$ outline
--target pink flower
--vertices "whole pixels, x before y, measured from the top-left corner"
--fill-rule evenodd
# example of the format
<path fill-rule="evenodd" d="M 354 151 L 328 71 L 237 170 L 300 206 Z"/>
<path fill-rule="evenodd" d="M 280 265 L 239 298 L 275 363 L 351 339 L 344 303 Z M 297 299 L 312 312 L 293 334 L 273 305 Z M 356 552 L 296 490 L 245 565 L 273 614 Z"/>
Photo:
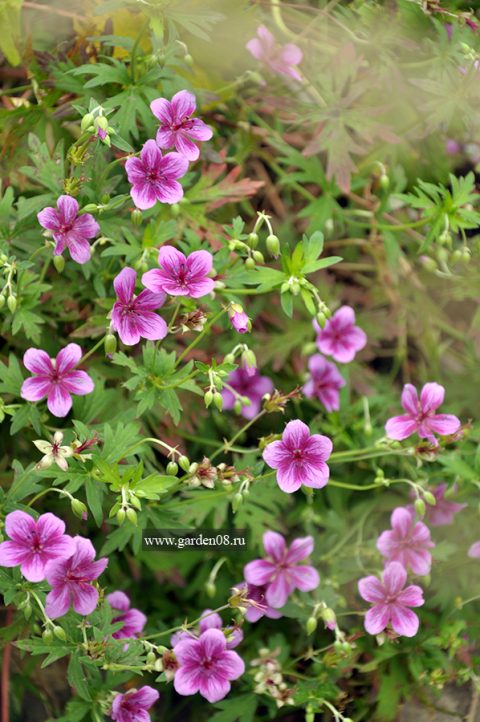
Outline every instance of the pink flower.
<path fill-rule="evenodd" d="M 56 359 L 51 359 L 45 351 L 38 349 L 31 348 L 26 351 L 23 358 L 24 366 L 35 375 L 25 380 L 21 388 L 21 396 L 28 401 L 36 402 L 42 400 L 46 395 L 48 409 L 54 416 L 63 417 L 67 415 L 72 406 L 71 394 L 80 395 L 85 395 L 93 391 L 94 383 L 88 374 L 84 371 L 75 369 L 82 357 L 82 351 L 79 345 L 75 343 L 70 343 L 56 355 Z"/>
<path fill-rule="evenodd" d="M 119 639 L 136 637 L 142 632 L 147 620 L 146 616 L 139 610 L 131 607 L 131 603 L 129 598 L 123 591 L 116 591 L 106 596 L 106 598 L 113 610 L 121 612 L 118 616 L 113 617 L 112 623 L 122 622 L 123 626 L 118 630 L 112 634 L 112 638 Z"/>
<path fill-rule="evenodd" d="M 281 46 L 276 43 L 274 37 L 266 27 L 262 25 L 257 28 L 257 37 L 250 40 L 246 45 L 247 48 L 253 57 L 262 62 L 273 72 L 281 75 L 290 77 L 300 82 L 302 79 L 296 67 L 303 60 L 303 54 L 301 49 L 297 45 L 289 43 Z"/>
<path fill-rule="evenodd" d="M 198 630 L 180 631 L 173 634 L 170 640 L 171 646 L 174 647 L 181 641 L 185 639 L 197 638 L 208 629 L 217 629 L 222 630 L 227 641 L 227 649 L 232 649 L 238 646 L 243 640 L 243 632 L 238 626 L 228 626 L 224 628 L 222 619 L 218 613 L 214 613 L 209 609 L 205 609 L 199 623 Z"/>
<path fill-rule="evenodd" d="M 45 609 L 48 616 L 53 619 L 63 616 L 68 612 L 72 601 L 74 610 L 80 614 L 86 616 L 92 613 L 96 607 L 99 595 L 98 591 L 91 583 L 102 574 L 108 563 L 108 559 L 104 557 L 94 562 L 95 550 L 90 540 L 77 536 L 72 539 L 75 543 L 74 554 L 67 558 L 49 561 L 45 569 L 45 576 L 52 589 L 47 596 Z"/>
<path fill-rule="evenodd" d="M 208 251 L 202 250 L 193 252 L 187 257 L 172 246 L 166 245 L 160 248 L 159 252 L 158 261 L 160 268 L 151 270 L 143 274 L 142 281 L 145 287 L 156 293 L 166 293 L 173 296 L 189 296 L 193 298 L 200 298 L 211 292 L 214 287 L 214 281 L 206 275 L 212 270 L 213 257 Z"/>
<path fill-rule="evenodd" d="M 277 470 L 277 483 L 284 492 L 289 493 L 297 491 L 303 485 L 318 489 L 322 488 L 328 483 L 329 475 L 329 468 L 326 462 L 332 451 L 333 446 L 331 441 L 328 437 L 317 434 L 311 435 L 308 426 L 298 419 L 290 422 L 286 425 L 281 440 L 275 441 L 266 446 L 263 453 L 263 458 L 268 465 Z"/>
<path fill-rule="evenodd" d="M 413 637 L 418 632 L 419 620 L 416 614 L 409 609 L 409 607 L 418 607 L 424 605 L 423 592 L 419 586 L 411 585 L 405 588 L 407 574 L 403 566 L 397 562 L 391 562 L 385 568 L 381 581 L 374 576 L 369 576 L 361 579 L 358 583 L 359 592 L 363 599 L 375 605 L 365 614 L 365 629 L 369 634 L 376 635 L 383 631 L 389 623 L 397 634 L 408 637 Z"/>
<path fill-rule="evenodd" d="M 339 391 L 346 383 L 335 365 L 327 360 L 320 354 L 315 354 L 309 358 L 308 365 L 311 375 L 303 387 L 303 391 L 306 397 L 311 398 L 315 397 L 323 404 L 328 412 L 336 411 L 340 409 Z"/>
<path fill-rule="evenodd" d="M 257 368 L 251 368 L 239 367 L 230 373 L 226 381 L 229 387 L 242 396 L 250 399 L 250 405 L 243 405 L 241 411 L 241 415 L 247 419 L 252 419 L 260 411 L 263 395 L 270 393 L 274 390 L 273 382 L 266 376 L 261 376 Z M 222 391 L 223 407 L 226 410 L 232 409 L 237 399 L 229 388 L 225 387 Z"/>
<path fill-rule="evenodd" d="M 113 700 L 112 706 L 110 713 L 111 718 L 117 722 L 151 722 L 151 718 L 147 711 L 157 702 L 160 696 L 159 692 L 151 687 L 146 685 L 137 690 L 130 690 L 124 694 L 118 694 Z"/>
<path fill-rule="evenodd" d="M 170 204 L 177 203 L 183 196 L 183 188 L 177 179 L 185 175 L 188 169 L 188 162 L 184 155 L 177 153 L 169 153 L 163 156 L 154 140 L 148 140 L 144 145 L 140 154 L 140 158 L 134 157 L 128 158 L 125 165 L 129 182 L 132 184 L 131 195 L 136 206 L 143 210 L 153 207 L 157 201 Z"/>
<path fill-rule="evenodd" d="M 472 558 L 480 558 L 480 541 L 478 541 L 473 544 L 472 544 L 468 552 L 468 556 Z"/>
<path fill-rule="evenodd" d="M 233 327 L 238 333 L 243 334 L 249 332 L 249 319 L 247 315 L 243 309 L 239 310 L 233 307 L 229 312 L 229 319 Z"/>
<path fill-rule="evenodd" d="M 246 600 L 251 600 L 254 604 L 249 605 L 244 617 L 249 622 L 254 623 L 264 616 L 273 619 L 278 619 L 282 617 L 282 615 L 279 611 L 274 609 L 267 603 L 266 596 L 268 585 L 262 585 L 260 586 L 243 582 L 236 587 L 241 590 L 245 588 Z"/>
<path fill-rule="evenodd" d="M 119 335 L 123 343 L 127 345 L 134 345 L 138 343 L 141 337 L 151 340 L 159 340 L 164 338 L 167 334 L 168 329 L 165 320 L 152 311 L 162 306 L 166 298 L 166 293 L 153 293 L 148 290 L 142 291 L 138 296 L 134 296 L 136 276 L 136 270 L 126 266 L 116 277 L 113 283 L 118 299 L 113 306 L 112 315 L 112 325 Z"/>
<path fill-rule="evenodd" d="M 364 331 L 355 325 L 355 314 L 353 309 L 348 306 L 341 306 L 326 323 L 325 328 L 321 329 L 316 321 L 314 321 L 314 327 L 317 332 L 317 345 L 319 349 L 323 354 L 331 356 L 337 361 L 341 363 L 348 363 L 353 360 L 357 352 L 364 348 L 367 342 L 367 337 Z"/>
<path fill-rule="evenodd" d="M 263 542 L 266 555 L 266 559 L 258 559 L 248 563 L 244 569 L 244 576 L 247 583 L 257 586 L 266 586 L 265 599 L 268 605 L 275 609 L 282 608 L 286 603 L 290 594 L 296 589 L 307 592 L 317 588 L 320 582 L 319 573 L 311 566 L 298 564 L 313 553 L 314 541 L 311 536 L 295 539 L 288 549 L 282 535 L 268 530 L 263 536 Z"/>
<path fill-rule="evenodd" d="M 425 519 L 431 526 L 435 527 L 444 525 L 448 525 L 452 523 L 456 514 L 467 506 L 467 504 L 457 503 L 445 499 L 445 493 L 449 486 L 445 483 L 429 489 L 436 499 L 435 506 L 427 504 L 425 512 Z M 414 513 L 414 506 L 407 507 L 411 513 Z M 412 489 L 412 496 L 416 496 L 414 491 Z"/>
<path fill-rule="evenodd" d="M 68 556 L 74 553 L 75 545 L 72 538 L 65 534 L 65 526 L 64 522 L 51 513 L 42 514 L 36 522 L 28 513 L 18 510 L 7 514 L 5 521 L 5 530 L 11 540 L 2 542 L 0 546 L 0 566 L 11 567 L 20 565 L 20 571 L 28 581 L 37 582 L 45 579 L 45 567 L 49 561 Z"/>
<path fill-rule="evenodd" d="M 407 414 L 394 417 L 389 419 L 386 424 L 385 429 L 387 436 L 392 439 L 399 440 L 405 439 L 417 432 L 420 438 L 425 438 L 433 445 L 438 446 L 438 442 L 434 435 L 435 432 L 441 436 L 453 434 L 460 428 L 461 422 L 456 416 L 448 414 L 435 414 L 436 409 L 444 402 L 445 388 L 434 382 L 423 385 L 419 401 L 417 391 L 413 385 L 405 384 L 401 398 L 401 403 Z"/>
<path fill-rule="evenodd" d="M 225 697 L 231 689 L 230 681 L 239 678 L 245 671 L 244 662 L 237 653 L 227 648 L 227 642 L 225 636 L 219 629 L 211 628 L 203 632 L 199 638 L 182 639 L 173 649 L 180 668 L 175 672 L 174 687 L 179 695 L 192 695 L 198 692 L 211 703 L 217 702 Z"/>
<path fill-rule="evenodd" d="M 160 126 L 157 132 L 156 139 L 157 145 L 163 149 L 174 147 L 189 161 L 194 161 L 198 159 L 200 153 L 199 149 L 192 140 L 203 141 L 211 139 L 213 132 L 203 121 L 197 118 L 191 118 L 196 109 L 196 103 L 194 95 L 184 90 L 175 94 L 171 101 L 161 98 L 154 100 L 150 105 L 152 112 L 160 121 Z"/>
<path fill-rule="evenodd" d="M 376 545 L 381 554 L 386 558 L 388 562 L 395 561 L 401 563 L 406 569 L 410 568 L 416 575 L 427 575 L 430 571 L 432 559 L 429 549 L 435 546 L 431 539 L 430 532 L 427 526 L 421 522 L 416 522 L 407 508 L 397 507 L 391 515 L 391 530 L 384 531 L 379 537 Z"/>
<path fill-rule="evenodd" d="M 56 244 L 52 255 L 61 255 L 66 246 L 73 260 L 82 265 L 90 260 L 91 252 L 89 240 L 97 235 L 100 229 L 93 216 L 87 213 L 78 215 L 79 205 L 75 199 L 68 195 L 61 195 L 57 201 L 57 208 L 48 207 L 39 212 L 37 216 L 40 225 L 51 232 Z"/>

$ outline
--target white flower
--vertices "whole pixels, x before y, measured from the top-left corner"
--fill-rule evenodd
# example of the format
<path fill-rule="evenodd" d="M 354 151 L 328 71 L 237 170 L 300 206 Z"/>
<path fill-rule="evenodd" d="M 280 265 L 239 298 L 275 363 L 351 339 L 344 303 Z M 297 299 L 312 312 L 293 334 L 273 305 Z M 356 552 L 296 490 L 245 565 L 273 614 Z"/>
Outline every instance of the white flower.
<path fill-rule="evenodd" d="M 36 466 L 37 469 L 47 469 L 54 463 L 63 471 L 68 471 L 68 465 L 67 458 L 73 456 L 74 452 L 70 446 L 62 446 L 61 444 L 63 440 L 63 433 L 58 431 L 54 434 L 52 442 L 41 440 L 32 441 L 34 444 L 44 456 Z"/>

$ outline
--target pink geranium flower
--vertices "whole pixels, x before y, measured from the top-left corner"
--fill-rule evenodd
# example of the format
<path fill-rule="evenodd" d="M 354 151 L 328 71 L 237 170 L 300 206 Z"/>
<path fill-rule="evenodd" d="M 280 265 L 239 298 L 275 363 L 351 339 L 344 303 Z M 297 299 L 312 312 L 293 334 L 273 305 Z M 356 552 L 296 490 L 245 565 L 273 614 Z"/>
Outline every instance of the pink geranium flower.
<path fill-rule="evenodd" d="M 20 571 L 26 579 L 32 582 L 37 582 L 45 579 L 45 568 L 48 562 L 73 554 L 75 547 L 73 539 L 65 533 L 65 526 L 64 522 L 51 513 L 42 514 L 36 521 L 27 513 L 18 510 L 8 514 L 5 519 L 5 532 L 10 537 L 10 541 L 5 541 L 0 544 L 0 566 L 11 567 L 20 565 Z"/>
<path fill-rule="evenodd" d="M 289 43 L 282 46 L 276 43 L 275 38 L 265 26 L 262 25 L 257 28 L 257 37 L 250 40 L 246 45 L 247 48 L 254 58 L 264 63 L 269 69 L 275 73 L 292 78 L 300 82 L 302 79 L 296 67 L 303 60 L 303 54 L 301 49 L 297 45 Z"/>
<path fill-rule="evenodd" d="M 477 541 L 471 545 L 468 552 L 468 556 L 472 558 L 480 558 L 480 541 Z"/>
<path fill-rule="evenodd" d="M 203 297 L 212 291 L 214 287 L 214 281 L 207 275 L 212 269 L 213 257 L 208 251 L 202 250 L 193 252 L 187 257 L 172 246 L 166 245 L 160 248 L 159 252 L 158 261 L 160 268 L 151 270 L 143 274 L 142 281 L 145 287 L 156 293 L 166 293 L 173 296 L 189 296 L 193 298 Z"/>
<path fill-rule="evenodd" d="M 198 159 L 200 151 L 193 141 L 206 141 L 212 138 L 213 132 L 201 119 L 190 117 L 196 112 L 196 101 L 194 95 L 183 89 L 174 95 L 171 102 L 164 98 L 155 99 L 150 105 L 152 112 L 160 121 L 160 126 L 157 132 L 156 139 L 157 145 L 163 149 L 175 147 L 178 152 L 185 156 L 188 161 L 194 161 Z"/>
<path fill-rule="evenodd" d="M 68 195 L 61 195 L 57 201 L 57 208 L 48 207 L 39 212 L 37 216 L 40 225 L 51 232 L 56 244 L 52 255 L 61 255 L 66 246 L 73 260 L 82 265 L 90 260 L 91 252 L 89 240 L 98 234 L 100 228 L 93 216 L 87 213 L 78 215 L 79 205 L 75 199 Z"/>
<path fill-rule="evenodd" d="M 180 631 L 173 634 L 170 640 L 172 647 L 175 647 L 178 643 L 184 639 L 198 638 L 204 632 L 208 629 L 217 629 L 222 630 L 227 641 L 227 649 L 232 649 L 238 646 L 243 640 L 243 631 L 237 626 L 229 626 L 223 627 L 223 621 L 218 613 L 214 613 L 209 609 L 205 609 L 203 613 L 198 626 L 198 630 Z"/>
<path fill-rule="evenodd" d="M 385 430 L 388 437 L 397 440 L 404 440 L 417 431 L 420 438 L 425 438 L 433 445 L 438 446 L 438 442 L 434 435 L 435 433 L 441 436 L 453 434 L 460 428 L 461 422 L 456 416 L 448 414 L 435 414 L 436 409 L 444 402 L 445 388 L 436 383 L 428 383 L 423 386 L 419 400 L 416 388 L 410 384 L 405 384 L 400 401 L 407 414 L 390 418 L 386 423 Z"/>
<path fill-rule="evenodd" d="M 157 702 L 160 696 L 158 691 L 149 686 L 145 685 L 138 690 L 130 690 L 126 693 L 116 695 L 112 703 L 112 707 L 110 713 L 111 718 L 117 722 L 151 722 L 151 718 L 147 711 Z"/>
<path fill-rule="evenodd" d="M 224 635 L 219 629 L 211 628 L 203 632 L 199 638 L 182 639 L 174 648 L 176 658 L 180 666 L 175 674 L 174 683 L 175 690 L 181 695 L 192 695 L 198 692 L 211 703 L 219 701 L 227 695 L 231 687 L 230 682 L 240 677 L 245 671 L 244 662 L 237 653 L 227 648 L 227 641 Z"/>
<path fill-rule="evenodd" d="M 316 569 L 311 566 L 298 563 L 309 557 L 313 551 L 314 541 L 311 536 L 295 539 L 288 548 L 284 538 L 281 534 L 269 530 L 263 536 L 263 542 L 266 555 L 266 559 L 258 559 L 248 563 L 244 569 L 244 576 L 247 583 L 257 586 L 266 586 L 265 597 L 267 604 L 275 609 L 283 607 L 286 603 L 290 594 L 296 589 L 303 591 L 311 591 L 317 588 L 320 582 L 320 578 Z"/>
<path fill-rule="evenodd" d="M 142 210 L 148 209 L 154 206 L 157 201 L 170 204 L 177 203 L 183 196 L 183 189 L 178 179 L 185 175 L 188 169 L 188 161 L 185 156 L 174 152 L 163 155 L 154 140 L 148 140 L 143 147 L 139 158 L 135 157 L 128 158 L 125 165 L 128 179 L 132 185 L 131 192 L 132 199 L 137 207 Z"/>
<path fill-rule="evenodd" d="M 329 468 L 326 462 L 332 451 L 333 446 L 331 441 L 328 437 L 317 434 L 311 434 L 308 426 L 298 419 L 290 422 L 286 425 L 281 440 L 275 441 L 266 446 L 263 453 L 264 460 L 271 467 L 277 470 L 277 483 L 282 490 L 287 493 L 295 492 L 303 485 L 320 489 L 328 483 L 329 475 Z"/>
<path fill-rule="evenodd" d="M 142 337 L 151 340 L 160 340 L 166 336 L 168 330 L 166 321 L 153 311 L 164 305 L 166 293 L 153 293 L 148 290 L 143 290 L 139 295 L 135 297 L 136 270 L 126 266 L 115 278 L 113 284 L 118 299 L 113 306 L 112 315 L 112 326 L 118 333 L 123 343 L 127 345 L 136 345 Z"/>
<path fill-rule="evenodd" d="M 223 408 L 227 410 L 231 409 L 235 406 L 236 398 L 231 389 L 250 400 L 250 405 L 243 405 L 241 409 L 241 415 L 247 419 L 251 419 L 259 413 L 264 394 L 271 393 L 274 389 L 274 385 L 270 378 L 259 373 L 258 369 L 254 368 L 239 367 L 230 373 L 226 381 L 228 386 L 222 390 Z"/>
<path fill-rule="evenodd" d="M 146 616 L 139 610 L 131 607 L 131 603 L 129 598 L 123 591 L 116 591 L 106 596 L 106 598 L 113 610 L 121 613 L 113 617 L 112 623 L 122 622 L 123 626 L 118 630 L 112 634 L 112 638 L 119 639 L 137 637 L 143 630 L 147 620 Z"/>
<path fill-rule="evenodd" d="M 336 411 L 340 409 L 339 389 L 343 387 L 346 383 L 335 365 L 327 360 L 320 354 L 315 354 L 308 360 L 308 366 L 311 375 L 303 387 L 303 391 L 306 397 L 311 398 L 317 398 L 325 407 L 328 412 Z"/>
<path fill-rule="evenodd" d="M 57 417 L 63 417 L 67 415 L 72 406 L 71 394 L 78 395 L 85 395 L 93 391 L 94 383 L 86 372 L 75 368 L 81 360 L 82 351 L 79 345 L 72 342 L 59 352 L 55 359 L 51 359 L 45 351 L 31 348 L 26 351 L 23 358 L 24 366 L 35 375 L 25 380 L 21 388 L 21 396 L 28 401 L 37 402 L 47 396 L 47 405 L 50 412 Z"/>
<path fill-rule="evenodd" d="M 413 637 L 418 632 L 419 620 L 416 614 L 409 609 L 409 607 L 418 607 L 424 605 L 423 592 L 419 586 L 411 585 L 405 588 L 407 574 L 403 566 L 397 562 L 391 562 L 385 568 L 381 581 L 374 576 L 369 576 L 361 579 L 358 583 L 359 592 L 363 599 L 375 605 L 366 613 L 364 625 L 366 630 L 369 634 L 376 635 L 382 632 L 389 623 L 397 634 L 408 637 Z"/>
<path fill-rule="evenodd" d="M 400 563 L 407 569 L 411 569 L 413 573 L 420 575 L 427 575 L 430 571 L 432 559 L 429 549 L 435 546 L 431 539 L 430 532 L 427 526 L 421 522 L 416 522 L 407 508 L 397 507 L 391 515 L 391 530 L 384 531 L 377 540 L 377 548 L 380 552 L 389 562 L 396 561 Z"/>
<path fill-rule="evenodd" d="M 445 494 L 449 485 L 445 483 L 429 489 L 436 499 L 436 505 L 427 504 L 425 511 L 425 519 L 431 526 L 435 527 L 445 525 L 450 525 L 453 521 L 456 514 L 467 506 L 467 504 L 453 502 L 446 499 Z M 407 508 L 413 514 L 415 513 L 413 505 Z M 415 492 L 412 490 L 412 497 L 416 496 Z"/>
<path fill-rule="evenodd" d="M 357 352 L 364 348 L 367 342 L 367 337 L 364 331 L 355 325 L 355 312 L 350 306 L 341 306 L 326 323 L 325 328 L 321 329 L 317 322 L 314 320 L 314 327 L 317 332 L 317 345 L 320 351 L 324 354 L 332 357 L 337 361 L 341 363 L 348 363 L 353 360 Z"/>
<path fill-rule="evenodd" d="M 108 563 L 108 559 L 104 557 L 94 562 L 95 550 L 90 540 L 77 536 L 72 540 L 76 543 L 74 553 L 69 557 L 48 562 L 45 569 L 45 576 L 52 589 L 47 596 L 45 609 L 48 616 L 53 619 L 63 616 L 68 612 L 72 601 L 74 610 L 84 616 L 91 614 L 97 606 L 99 593 L 91 583 L 102 574 Z"/>
<path fill-rule="evenodd" d="M 281 613 L 269 605 L 266 599 L 266 592 L 269 585 L 257 585 L 251 584 L 243 582 L 236 587 L 241 590 L 245 590 L 247 604 L 249 600 L 254 603 L 249 605 L 245 614 L 245 619 L 250 622 L 254 623 L 264 616 L 273 619 L 278 619 L 282 617 Z"/>

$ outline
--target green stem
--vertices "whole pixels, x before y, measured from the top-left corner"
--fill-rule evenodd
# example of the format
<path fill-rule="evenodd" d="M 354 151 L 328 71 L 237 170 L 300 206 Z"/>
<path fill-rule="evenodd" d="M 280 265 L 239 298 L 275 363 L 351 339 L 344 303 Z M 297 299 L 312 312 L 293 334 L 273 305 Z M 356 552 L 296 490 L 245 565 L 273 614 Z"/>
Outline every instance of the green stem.
<path fill-rule="evenodd" d="M 57 493 L 61 496 L 65 496 L 68 498 L 72 499 L 70 493 L 62 489 L 56 489 L 58 488 L 51 488 L 45 489 L 37 494 L 28 502 L 27 506 L 30 507 L 39 499 L 48 493 L 53 492 Z"/>
<path fill-rule="evenodd" d="M 225 442 L 210 458 L 211 461 L 224 451 L 226 453 L 230 450 L 232 446 L 238 438 L 264 415 L 266 414 L 266 410 L 262 410 L 246 424 L 233 436 L 229 442 Z"/>
<path fill-rule="evenodd" d="M 230 604 L 228 604 L 221 606 L 214 610 L 212 610 L 206 615 L 202 615 L 196 619 L 186 624 L 179 625 L 155 634 L 149 635 L 144 637 L 146 640 L 168 635 L 181 630 L 186 630 L 194 626 L 207 617 L 213 614 L 217 613 L 226 609 L 230 608 Z"/>
<path fill-rule="evenodd" d="M 176 366 L 182 361 L 185 357 L 200 341 L 208 332 L 210 329 L 223 314 L 226 309 L 223 309 L 218 313 L 206 324 L 204 328 L 192 342 L 189 346 L 187 346 L 177 359 Z"/>
<path fill-rule="evenodd" d="M 94 347 L 87 352 L 80 360 L 77 365 L 78 366 L 79 366 L 85 362 L 89 357 L 99 349 L 104 342 L 105 340 L 105 336 L 103 336 L 94 346 Z"/>

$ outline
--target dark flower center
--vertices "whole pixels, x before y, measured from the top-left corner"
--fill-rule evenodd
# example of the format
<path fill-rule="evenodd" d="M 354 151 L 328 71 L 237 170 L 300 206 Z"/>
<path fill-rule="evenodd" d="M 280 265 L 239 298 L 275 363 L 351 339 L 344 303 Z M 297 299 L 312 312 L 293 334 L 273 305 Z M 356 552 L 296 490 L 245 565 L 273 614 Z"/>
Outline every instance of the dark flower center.
<path fill-rule="evenodd" d="M 303 460 L 303 451 L 300 449 L 295 449 L 292 454 L 293 458 L 294 461 L 298 462 Z"/>

